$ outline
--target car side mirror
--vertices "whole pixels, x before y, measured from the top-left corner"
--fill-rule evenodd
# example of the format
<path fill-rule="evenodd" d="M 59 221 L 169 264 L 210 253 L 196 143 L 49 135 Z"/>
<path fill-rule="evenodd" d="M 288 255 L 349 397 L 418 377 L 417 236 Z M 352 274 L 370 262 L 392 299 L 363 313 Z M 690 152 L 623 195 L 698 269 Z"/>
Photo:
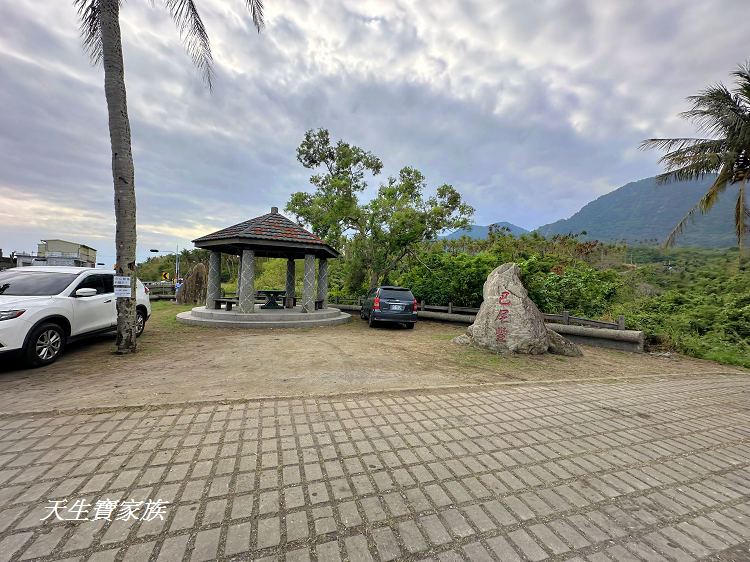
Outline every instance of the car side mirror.
<path fill-rule="evenodd" d="M 98 295 L 96 289 L 92 288 L 80 288 L 75 291 L 75 296 L 78 297 L 90 297 Z"/>

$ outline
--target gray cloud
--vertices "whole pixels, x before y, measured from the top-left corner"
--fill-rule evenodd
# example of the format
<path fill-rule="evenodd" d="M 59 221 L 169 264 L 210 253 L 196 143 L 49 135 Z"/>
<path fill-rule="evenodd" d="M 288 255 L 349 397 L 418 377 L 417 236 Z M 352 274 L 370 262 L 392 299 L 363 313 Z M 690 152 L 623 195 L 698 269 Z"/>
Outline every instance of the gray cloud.
<path fill-rule="evenodd" d="M 435 2 L 358 0 L 278 0 L 267 3 L 268 27 L 260 36 L 252 29 L 240 0 L 204 0 L 199 4 L 212 39 L 216 65 L 215 90 L 209 93 L 181 47 L 177 32 L 165 12 L 141 0 L 124 4 L 122 25 L 138 195 L 141 257 L 151 247 L 187 246 L 192 237 L 284 204 L 291 192 L 308 188 L 308 172 L 295 161 L 295 149 L 306 129 L 320 126 L 383 157 L 388 175 L 409 164 L 424 170 L 431 185 L 454 183 L 477 210 L 476 222 L 507 220 L 529 228 L 569 215 L 590 200 L 622 184 L 657 172 L 656 156 L 635 150 L 644 136 L 691 133 L 691 127 L 675 118 L 686 96 L 715 81 L 727 79 L 728 72 L 746 57 L 744 31 L 733 23 L 747 17 L 744 0 L 686 4 L 681 0 L 614 2 L 568 0 Z M 74 10 L 70 2 L 43 3 L 23 0 L 0 5 L 4 30 L 0 46 L 0 248 L 31 249 L 40 237 L 72 237 L 100 249 L 104 260 L 111 261 L 113 228 L 109 146 L 101 69 L 90 67 L 81 47 Z"/>

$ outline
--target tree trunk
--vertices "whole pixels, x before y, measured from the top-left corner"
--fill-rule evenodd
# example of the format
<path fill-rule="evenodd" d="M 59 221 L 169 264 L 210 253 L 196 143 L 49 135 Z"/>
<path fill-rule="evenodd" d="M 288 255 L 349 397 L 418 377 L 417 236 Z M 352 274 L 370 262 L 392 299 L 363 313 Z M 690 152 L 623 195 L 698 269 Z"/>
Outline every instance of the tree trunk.
<path fill-rule="evenodd" d="M 111 144 L 116 228 L 116 275 L 131 277 L 131 298 L 117 298 L 117 353 L 128 353 L 136 351 L 136 308 L 135 295 L 136 279 L 135 274 L 136 252 L 136 205 L 134 179 L 134 167 L 131 148 L 131 135 L 127 107 L 119 16 L 119 0 L 99 0 L 100 9 L 103 63 L 105 78 L 105 93 L 108 110 L 108 120 Z"/>
<path fill-rule="evenodd" d="M 378 282 L 380 278 L 380 276 L 379 272 L 373 270 L 371 273 L 370 279 L 369 288 L 372 289 L 378 286 Z"/>

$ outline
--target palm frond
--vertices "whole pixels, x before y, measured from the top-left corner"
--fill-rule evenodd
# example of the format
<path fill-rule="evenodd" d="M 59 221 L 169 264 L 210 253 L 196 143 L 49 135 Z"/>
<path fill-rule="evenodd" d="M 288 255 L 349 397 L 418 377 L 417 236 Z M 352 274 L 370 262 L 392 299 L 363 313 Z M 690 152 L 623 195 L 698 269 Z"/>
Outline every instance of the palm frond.
<path fill-rule="evenodd" d="M 699 130 L 706 133 L 710 136 L 734 136 L 750 126 L 748 119 L 748 108 L 744 107 L 740 97 L 731 93 L 725 85 L 719 84 L 710 87 L 697 95 L 688 97 L 687 100 L 691 102 L 693 107 L 689 110 L 682 112 L 680 116 L 692 121 L 697 125 Z"/>
<path fill-rule="evenodd" d="M 246 0 L 247 7 L 251 14 L 253 21 L 254 25 L 259 33 L 263 28 L 265 24 L 264 20 L 263 7 L 263 0 Z"/>
<path fill-rule="evenodd" d="M 673 245 L 678 237 L 681 235 L 685 227 L 698 211 L 704 214 L 709 211 L 718 200 L 718 196 L 725 190 L 731 177 L 731 170 L 726 165 L 721 171 L 714 182 L 706 193 L 688 212 L 671 231 L 664 243 L 665 248 Z"/>
<path fill-rule="evenodd" d="M 74 6 L 77 10 L 80 22 L 80 31 L 83 42 L 84 48 L 94 65 L 100 64 L 102 57 L 101 22 L 100 15 L 99 0 L 74 0 Z"/>
<path fill-rule="evenodd" d="M 663 246 L 667 248 L 673 246 L 678 237 L 682 234 L 688 222 L 692 219 L 694 214 L 698 211 L 698 205 L 696 205 L 685 215 L 673 229 L 667 237 Z"/>
<path fill-rule="evenodd" d="M 647 139 L 641 142 L 639 146 L 639 150 L 656 149 L 664 150 L 668 151 L 679 150 L 689 147 L 704 145 L 708 143 L 718 142 L 712 139 L 694 138 L 684 137 L 686 138 L 657 138 Z"/>
<path fill-rule="evenodd" d="M 705 214 L 713 207 L 718 200 L 719 195 L 730 185 L 732 177 L 732 171 L 730 166 L 724 166 L 718 176 L 698 203 L 701 213 Z"/>
<path fill-rule="evenodd" d="M 645 140 L 640 144 L 640 149 L 650 149 L 655 148 L 669 151 L 659 159 L 659 163 L 663 164 L 666 172 L 657 176 L 657 182 L 662 184 L 677 181 L 699 179 L 710 173 L 715 173 L 726 159 L 725 139 L 686 138 L 664 139 L 655 138 Z"/>
<path fill-rule="evenodd" d="M 194 0 L 163 0 L 165 6 L 169 11 L 174 20 L 187 51 L 196 66 L 203 76 L 204 80 L 210 89 L 212 88 L 213 66 L 213 61 L 208 34 L 196 7 Z"/>
<path fill-rule="evenodd" d="M 657 180 L 657 184 L 666 184 L 675 181 L 691 181 L 701 179 L 707 175 L 715 173 L 722 166 L 723 158 L 721 154 L 711 153 L 700 155 L 684 155 L 678 154 L 670 156 L 666 155 L 659 159 L 660 163 L 664 164 L 666 171 L 656 176 Z"/>
<path fill-rule="evenodd" d="M 748 226 L 747 222 L 750 217 L 750 209 L 747 208 L 745 198 L 745 182 L 743 181 L 740 186 L 735 209 L 735 231 L 738 241 L 741 247 L 745 235 L 748 231 Z"/>
<path fill-rule="evenodd" d="M 679 115 L 692 121 L 697 125 L 700 132 L 711 138 L 701 138 L 647 139 L 640 144 L 641 149 L 659 149 L 666 152 L 659 160 L 665 171 L 656 177 L 658 183 L 698 179 L 718 171 L 718 176 L 698 203 L 692 207 L 667 237 L 664 245 L 671 246 L 696 212 L 706 213 L 714 206 L 722 192 L 730 185 L 741 182 L 735 210 L 735 227 L 740 249 L 750 216 L 745 197 L 745 185 L 750 176 L 750 60 L 733 72 L 737 85 L 732 92 L 722 84 L 711 85 L 697 95 L 687 98 L 692 107 Z"/>
<path fill-rule="evenodd" d="M 737 70 L 731 74 L 736 78 L 737 87 L 736 90 L 739 96 L 743 99 L 744 103 L 750 105 L 750 61 L 748 61 L 743 64 L 739 65 Z"/>

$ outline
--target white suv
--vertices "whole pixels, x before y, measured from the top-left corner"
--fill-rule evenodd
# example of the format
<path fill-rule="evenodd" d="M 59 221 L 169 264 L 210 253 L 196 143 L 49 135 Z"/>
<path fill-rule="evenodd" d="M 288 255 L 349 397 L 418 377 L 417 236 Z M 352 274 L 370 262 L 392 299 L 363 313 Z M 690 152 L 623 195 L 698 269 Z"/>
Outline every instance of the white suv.
<path fill-rule="evenodd" d="M 116 301 L 114 291 L 114 271 L 77 267 L 30 266 L 0 271 L 0 362 L 9 352 L 21 351 L 30 366 L 42 366 L 54 362 L 62 353 L 67 343 L 87 336 L 114 331 L 116 327 Z M 148 295 L 142 283 L 138 280 L 136 284 L 137 335 L 141 334 L 151 313 L 151 308 Z"/>

